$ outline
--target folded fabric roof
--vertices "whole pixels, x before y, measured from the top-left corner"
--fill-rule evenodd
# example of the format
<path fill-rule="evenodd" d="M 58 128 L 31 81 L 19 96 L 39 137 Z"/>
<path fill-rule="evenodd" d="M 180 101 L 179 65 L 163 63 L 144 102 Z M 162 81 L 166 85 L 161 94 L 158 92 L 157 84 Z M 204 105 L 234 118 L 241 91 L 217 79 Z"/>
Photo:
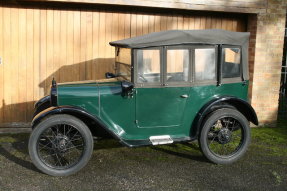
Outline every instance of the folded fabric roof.
<path fill-rule="evenodd" d="M 116 41 L 110 42 L 110 45 L 123 47 L 130 48 L 139 48 L 170 45 L 185 44 L 223 44 L 238 45 L 242 46 L 248 43 L 250 32 L 235 32 L 217 29 L 208 29 L 206 30 L 170 30 L 158 32 L 155 32 L 140 36 Z"/>
<path fill-rule="evenodd" d="M 132 48 L 141 48 L 156 47 L 172 45 L 194 44 L 225 45 L 233 45 L 240 46 L 242 51 L 241 57 L 242 63 L 242 71 L 243 69 L 242 76 L 243 80 L 249 80 L 248 53 L 248 49 L 250 32 L 234 32 L 225 30 L 217 29 L 208 29 L 206 30 L 170 30 L 158 32 L 155 32 L 139 36 L 126 39 L 110 42 L 110 45 L 119 47 Z"/>

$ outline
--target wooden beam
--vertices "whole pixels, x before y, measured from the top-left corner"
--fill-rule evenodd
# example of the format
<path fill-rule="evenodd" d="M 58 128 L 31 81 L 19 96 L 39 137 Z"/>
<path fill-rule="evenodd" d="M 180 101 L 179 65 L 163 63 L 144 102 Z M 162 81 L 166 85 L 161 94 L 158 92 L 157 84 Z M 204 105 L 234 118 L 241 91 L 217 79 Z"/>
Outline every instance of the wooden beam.
<path fill-rule="evenodd" d="M 267 0 L 15 0 L 18 2 L 24 1 L 37 2 L 55 2 L 78 3 L 83 3 L 96 4 L 109 5 L 132 6 L 142 7 L 165 8 L 175 9 L 190 10 L 212 11 L 223 12 L 246 13 L 262 13 L 266 12 Z"/>

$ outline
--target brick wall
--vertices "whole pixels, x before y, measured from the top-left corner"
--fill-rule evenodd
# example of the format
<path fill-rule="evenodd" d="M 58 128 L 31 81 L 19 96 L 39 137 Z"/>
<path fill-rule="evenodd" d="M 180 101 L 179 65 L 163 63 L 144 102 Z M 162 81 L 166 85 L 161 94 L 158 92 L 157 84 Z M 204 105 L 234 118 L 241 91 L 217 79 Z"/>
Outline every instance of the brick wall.
<path fill-rule="evenodd" d="M 250 55 L 249 59 L 250 65 L 250 90 L 249 95 L 251 99 L 251 103 L 257 113 L 260 124 L 274 123 L 277 119 L 280 79 L 283 51 L 284 35 L 286 16 L 286 8 L 287 0 L 267 0 L 268 6 L 266 13 L 261 13 L 257 15 L 250 15 L 248 18 L 248 30 L 251 34 L 249 52 L 250 50 Z"/>

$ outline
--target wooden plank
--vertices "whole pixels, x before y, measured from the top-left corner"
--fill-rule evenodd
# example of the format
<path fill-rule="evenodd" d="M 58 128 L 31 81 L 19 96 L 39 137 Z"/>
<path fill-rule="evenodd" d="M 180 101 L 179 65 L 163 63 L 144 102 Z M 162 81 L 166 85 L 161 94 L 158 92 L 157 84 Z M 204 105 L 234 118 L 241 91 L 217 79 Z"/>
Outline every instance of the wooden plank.
<path fill-rule="evenodd" d="M 54 9 L 53 12 L 53 71 L 52 75 L 55 79 L 56 81 L 60 81 L 60 71 L 59 73 L 60 65 L 60 59 L 61 55 L 60 44 L 60 30 L 61 24 L 60 11 L 56 9 Z"/>
<path fill-rule="evenodd" d="M 125 13 L 125 21 L 124 34 L 124 38 L 130 38 L 131 36 L 131 14 L 129 13 Z"/>
<path fill-rule="evenodd" d="M 138 13 L 136 17 L 136 36 L 140 36 L 143 35 L 143 15 L 139 13 Z"/>
<path fill-rule="evenodd" d="M 19 120 L 19 111 L 17 107 L 16 103 L 20 103 L 18 101 L 19 84 L 18 86 L 18 73 L 19 53 L 19 38 L 18 34 L 19 28 L 19 20 L 18 9 L 14 8 L 11 8 L 11 48 L 10 52 L 11 56 L 11 67 L 13 68 L 11 71 L 11 76 L 9 82 L 9 83 L 13 89 L 14 90 L 10 92 L 11 98 L 11 104 L 12 120 L 17 121 Z"/>
<path fill-rule="evenodd" d="M 92 50 L 93 57 L 92 74 L 92 78 L 94 79 L 98 79 L 99 77 L 98 73 L 99 67 L 98 68 L 99 62 L 99 41 L 100 43 L 99 35 L 100 25 L 99 27 L 100 21 L 100 13 L 98 12 L 93 12 L 93 52 Z"/>
<path fill-rule="evenodd" d="M 226 18 L 223 18 L 222 21 L 222 26 L 221 24 L 222 29 L 227 30 L 228 30 L 228 22 Z"/>
<path fill-rule="evenodd" d="M 106 12 L 101 11 L 100 13 L 99 28 L 99 56 L 97 69 L 97 74 L 98 78 L 101 78 L 102 76 L 103 71 L 106 63 L 105 62 L 107 52 L 105 46 L 106 48 L 106 26 L 105 28 L 106 20 Z"/>
<path fill-rule="evenodd" d="M 200 29 L 201 24 L 201 20 L 199 16 L 196 16 L 195 18 L 194 25 L 194 29 Z"/>
<path fill-rule="evenodd" d="M 183 20 L 183 16 L 179 15 L 178 18 L 178 27 L 179 31 L 181 29 L 183 29 L 183 24 L 184 24 Z"/>
<path fill-rule="evenodd" d="M 0 55 L 1 59 L 0 70 L 0 103 L 0 123 L 2 122 L 4 118 L 3 116 L 4 110 L 3 106 L 4 96 L 4 70 L 3 61 L 4 63 L 3 57 L 4 53 L 3 46 L 3 40 L 4 42 L 3 35 L 4 26 L 3 23 L 3 17 L 4 19 L 3 11 L 2 2 L 0 2 Z"/>
<path fill-rule="evenodd" d="M 190 16 L 189 23 L 189 29 L 191 30 L 195 29 L 195 20 L 194 16 Z"/>
<path fill-rule="evenodd" d="M 73 48 L 74 46 L 73 57 L 73 64 L 74 66 L 72 68 L 75 75 L 73 79 L 73 81 L 79 81 L 80 79 L 80 73 L 81 55 L 81 15 L 80 10 L 77 10 L 73 12 L 74 25 L 73 31 L 74 41 Z"/>
<path fill-rule="evenodd" d="M 34 90 L 33 97 L 33 102 L 29 103 L 28 106 L 28 110 L 30 114 L 31 118 L 32 118 L 34 103 L 40 99 L 40 92 L 38 86 L 39 88 L 40 80 L 40 63 L 39 65 L 40 59 L 40 16 L 40 11 L 39 9 L 35 9 L 34 11 L 33 24 L 34 25 L 33 32 L 33 38 L 34 36 L 33 43 L 34 43 L 33 48 L 34 46 L 33 55 L 33 69 L 34 73 L 33 77 L 33 92 Z"/>
<path fill-rule="evenodd" d="M 160 30 L 162 31 L 167 30 L 167 17 L 165 15 L 161 15 L 160 18 Z"/>
<path fill-rule="evenodd" d="M 67 68 L 67 47 L 67 18 L 67 11 L 62 11 L 64 10 L 60 11 L 60 46 L 59 44 L 60 49 L 59 66 L 58 64 L 59 70 L 58 68 L 59 78 L 59 82 L 67 82 L 67 76 L 72 74 L 65 72 L 65 68 Z"/>
<path fill-rule="evenodd" d="M 172 24 L 171 28 L 172 30 L 176 30 L 178 27 L 178 19 L 176 15 L 173 15 L 172 18 Z"/>
<path fill-rule="evenodd" d="M 40 95 L 41 97 L 45 95 L 45 87 L 47 86 L 46 82 L 47 74 L 47 36 L 47 10 L 45 9 L 41 9 L 40 12 L 40 52 L 40 64 L 39 62 L 40 68 L 40 83 L 39 87 L 40 91 Z"/>
<path fill-rule="evenodd" d="M 161 29 L 160 28 L 161 24 L 160 26 L 161 19 L 160 15 L 155 15 L 155 25 L 154 23 L 155 28 L 155 32 L 159 32 Z"/>
<path fill-rule="evenodd" d="M 211 17 L 207 17 L 206 20 L 206 24 L 205 28 L 207 29 L 211 29 L 212 27 L 211 21 Z"/>
<path fill-rule="evenodd" d="M 232 31 L 233 27 L 233 23 L 232 18 L 230 18 L 226 19 L 227 28 L 226 26 L 227 30 L 228 30 Z"/>
<path fill-rule="evenodd" d="M 188 30 L 189 28 L 189 20 L 190 18 L 188 16 L 184 16 L 183 21 L 183 28 L 184 30 Z"/>
<path fill-rule="evenodd" d="M 27 26 L 26 30 L 27 50 L 27 60 L 26 58 L 27 68 L 26 72 L 27 80 L 26 86 L 27 92 L 26 90 L 27 102 L 27 112 L 26 116 L 27 120 L 30 120 L 32 116 L 32 107 L 34 99 L 34 90 L 33 92 L 34 84 L 34 78 L 32 74 L 34 74 L 34 49 L 34 13 L 33 9 L 27 9 L 27 23 L 26 21 Z"/>
<path fill-rule="evenodd" d="M 91 11 L 88 11 L 86 17 L 87 28 L 86 39 L 87 37 L 86 44 L 86 75 L 85 79 L 90 80 L 92 80 L 92 68 L 93 60 L 92 62 L 93 56 L 92 58 L 93 54 L 93 26 L 92 28 L 93 22 L 93 16 Z"/>
<path fill-rule="evenodd" d="M 79 66 L 80 72 L 79 70 L 80 76 L 80 80 L 85 80 L 86 74 L 86 58 L 87 40 L 87 25 L 86 20 L 87 18 L 86 14 L 86 10 L 81 10 L 80 13 L 80 35 L 79 33 L 80 39 L 80 59 Z"/>
<path fill-rule="evenodd" d="M 216 29 L 222 29 L 222 19 L 221 18 L 217 18 L 216 21 Z"/>
<path fill-rule="evenodd" d="M 10 92 L 13 91 L 10 83 L 11 73 L 12 68 L 10 62 L 11 64 L 11 56 L 10 52 L 11 48 L 11 9 L 4 6 L 3 11 L 3 16 L 4 14 L 3 18 L 3 37 L 4 35 L 3 42 L 4 46 L 5 44 L 3 55 L 3 60 L 4 80 L 4 85 L 3 83 L 4 89 L 4 98 L 2 102 L 3 106 L 3 123 L 12 121 L 11 120 L 11 112 L 10 105 L 12 104 L 11 99 Z"/>
<path fill-rule="evenodd" d="M 54 23 L 54 18 L 53 9 L 48 9 L 47 12 L 47 23 L 46 32 L 47 37 L 46 54 L 47 58 L 46 65 L 46 81 L 44 90 L 46 96 L 49 92 L 50 87 L 53 76 L 54 71 L 55 71 L 54 67 L 53 52 L 54 52 L 53 47 L 53 41 L 54 43 L 53 36 L 54 32 L 53 28 L 54 26 L 53 21 Z"/>
<path fill-rule="evenodd" d="M 230 1 L 226 2 L 225 0 L 192 0 L 194 1 L 186 0 L 165 0 L 167 1 L 159 0 L 102 0 L 28 0 L 31 1 L 36 1 L 65 2 L 84 3 L 101 4 L 112 5 L 133 6 L 146 7 L 167 8 L 178 9 L 193 10 L 216 11 L 247 13 L 265 13 L 267 6 L 266 0 L 252 0 L 248 1 L 238 0 Z M 24 1 L 29 1 L 27 0 L 21 0 Z"/>
<path fill-rule="evenodd" d="M 154 32 L 155 32 L 155 16 L 153 15 L 149 15 L 148 22 L 148 31 L 149 33 Z"/>
<path fill-rule="evenodd" d="M 149 33 L 148 30 L 148 25 L 149 19 L 148 15 L 143 15 L 143 22 L 142 20 L 143 24 L 143 27 L 142 25 L 143 29 L 143 34 L 148 34 Z"/>
<path fill-rule="evenodd" d="M 232 20 L 232 31 L 237 31 L 237 25 L 238 23 L 236 19 L 234 17 Z"/>
<path fill-rule="evenodd" d="M 104 57 L 105 59 L 103 63 L 105 64 L 99 68 L 102 70 L 99 70 L 100 74 L 100 78 L 105 78 L 105 75 L 103 75 L 107 72 L 112 72 L 114 69 L 114 48 L 109 45 L 109 41 L 110 43 L 112 40 L 112 27 L 113 29 L 112 22 L 112 13 L 108 12 L 106 14 L 106 21 L 105 25 L 106 31 L 105 36 L 106 36 L 104 44 L 105 46 L 105 55 Z"/>
<path fill-rule="evenodd" d="M 64 80 L 68 82 L 76 80 L 75 77 L 76 75 L 77 77 L 78 72 L 75 68 L 78 66 L 74 65 L 74 15 L 73 11 L 69 11 L 71 10 L 67 11 L 67 50 L 67 63 L 66 67 L 63 67 L 62 71 L 63 71 L 65 78 L 64 76 Z"/>
<path fill-rule="evenodd" d="M 173 19 L 172 15 L 168 15 L 167 17 L 166 15 L 167 25 L 167 30 L 172 30 L 174 26 L 173 23 Z"/>
<path fill-rule="evenodd" d="M 131 26 L 130 24 L 131 30 L 130 28 L 131 33 L 131 37 L 135 37 L 136 36 L 136 32 L 137 20 L 137 15 L 135 13 L 131 13 L 131 17 L 130 15 L 131 19 Z"/>
<path fill-rule="evenodd" d="M 117 13 L 112 13 L 112 20 L 111 27 L 112 25 L 111 32 L 111 41 L 114 41 L 119 40 L 119 24 L 120 26 L 119 21 L 119 14 Z"/>
<path fill-rule="evenodd" d="M 201 18 L 200 16 L 200 29 L 205 29 L 206 27 L 206 17 L 202 16 Z"/>

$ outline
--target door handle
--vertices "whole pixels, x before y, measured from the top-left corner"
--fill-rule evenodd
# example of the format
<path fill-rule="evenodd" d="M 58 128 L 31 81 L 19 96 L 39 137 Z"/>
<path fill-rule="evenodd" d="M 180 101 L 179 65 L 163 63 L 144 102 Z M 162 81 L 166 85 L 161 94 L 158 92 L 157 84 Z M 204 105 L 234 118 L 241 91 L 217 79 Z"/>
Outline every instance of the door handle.
<path fill-rule="evenodd" d="M 184 94 L 184 95 L 179 96 L 182 98 L 188 98 L 188 95 Z"/>

